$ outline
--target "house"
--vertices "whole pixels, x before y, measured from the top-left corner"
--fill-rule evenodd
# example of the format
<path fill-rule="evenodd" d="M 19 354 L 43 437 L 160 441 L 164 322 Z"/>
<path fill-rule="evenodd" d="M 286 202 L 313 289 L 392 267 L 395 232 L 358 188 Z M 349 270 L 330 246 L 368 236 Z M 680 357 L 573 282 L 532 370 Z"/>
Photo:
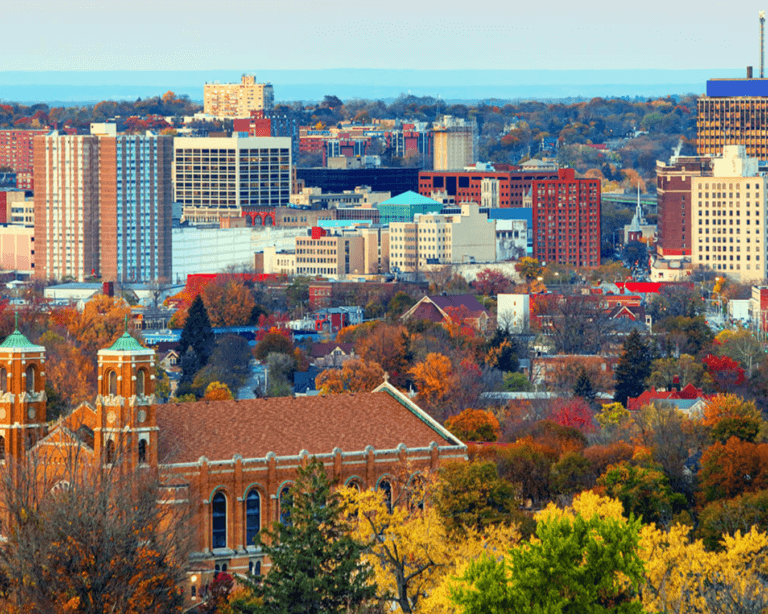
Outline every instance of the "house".
<path fill-rule="evenodd" d="M 631 411 L 635 411 L 640 409 L 644 406 L 657 403 L 668 403 L 691 415 L 701 415 L 710 395 L 705 395 L 702 389 L 696 387 L 689 383 L 680 390 L 659 391 L 654 388 L 644 391 L 639 397 L 627 399 L 627 409 Z"/>
<path fill-rule="evenodd" d="M 313 365 L 321 369 L 340 367 L 347 361 L 356 357 L 353 343 L 320 342 L 312 344 L 309 351 L 309 357 Z"/>
<path fill-rule="evenodd" d="M 191 505 L 194 546 L 185 593 L 190 600 L 219 571 L 242 573 L 256 569 L 268 569 L 270 564 L 252 540 L 261 529 L 281 519 L 281 506 L 295 479 L 297 466 L 311 457 L 318 458 L 338 483 L 380 490 L 390 497 L 397 497 L 397 474 L 435 469 L 443 462 L 467 459 L 465 445 L 386 380 L 372 392 L 364 393 L 157 405 L 154 392 L 157 352 L 142 346 L 127 332 L 108 348 L 98 351 L 98 387 L 93 405 L 83 403 L 68 416 L 51 426 L 46 422 L 45 347 L 33 345 L 17 328 L 0 346 L 0 381 L 7 383 L 6 392 L 0 396 L 0 453 L 3 459 L 24 463 L 31 455 L 55 461 L 73 450 L 90 465 L 106 468 L 120 462 L 121 469 L 156 474 L 177 503 Z"/>
<path fill-rule="evenodd" d="M 486 330 L 490 317 L 485 307 L 478 301 L 474 295 L 467 294 L 459 295 L 449 295 L 445 293 L 435 296 L 425 296 L 400 317 L 403 322 L 410 320 L 426 320 L 437 323 L 460 323 L 466 321 L 479 330 Z"/>

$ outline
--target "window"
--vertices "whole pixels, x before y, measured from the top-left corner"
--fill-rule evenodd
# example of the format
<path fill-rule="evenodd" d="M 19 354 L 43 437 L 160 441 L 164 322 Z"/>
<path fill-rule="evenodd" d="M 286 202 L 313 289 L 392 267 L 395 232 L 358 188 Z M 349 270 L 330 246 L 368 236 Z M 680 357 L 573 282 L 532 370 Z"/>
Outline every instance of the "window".
<path fill-rule="evenodd" d="M 212 502 L 212 548 L 226 548 L 227 542 L 227 504 L 225 495 L 220 491 L 214 495 Z"/>
<path fill-rule="evenodd" d="M 32 364 L 26 368 L 26 390 L 29 394 L 35 392 L 35 368 Z"/>
<path fill-rule="evenodd" d="M 114 462 L 115 450 L 115 446 L 114 441 L 110 439 L 106 443 L 106 464 L 113 464 Z"/>
<path fill-rule="evenodd" d="M 286 486 L 280 491 L 279 500 L 279 508 L 280 506 L 279 517 L 280 523 L 286 526 L 290 526 L 290 488 Z"/>
<path fill-rule="evenodd" d="M 0 392 L 5 393 L 7 392 L 7 371 L 3 366 L 0 370 Z"/>
<path fill-rule="evenodd" d="M 136 395 L 140 396 L 144 396 L 145 392 L 145 382 L 146 372 L 142 369 L 140 369 L 137 374 L 136 387 Z"/>
<path fill-rule="evenodd" d="M 257 490 L 254 488 L 249 491 L 245 501 L 246 523 L 246 545 L 254 545 L 255 536 L 260 532 L 260 496 Z"/>
<path fill-rule="evenodd" d="M 108 376 L 108 394 L 112 396 L 117 396 L 117 375 L 115 371 L 109 371 Z"/>
<path fill-rule="evenodd" d="M 4 461 L 6 457 L 5 443 L 5 439 L 4 436 L 0 436 L 0 461 Z"/>
<path fill-rule="evenodd" d="M 249 561 L 249 574 L 256 576 L 261 576 L 261 560 L 258 561 Z"/>
<path fill-rule="evenodd" d="M 140 439 L 138 445 L 138 457 L 139 463 L 147 463 L 147 453 L 146 455 L 147 448 L 147 444 L 146 440 Z"/>
<path fill-rule="evenodd" d="M 392 492 L 392 488 L 390 482 L 386 480 L 383 480 L 379 483 L 378 490 L 384 494 L 385 503 L 387 507 L 388 512 L 392 513 L 393 509 Z"/>

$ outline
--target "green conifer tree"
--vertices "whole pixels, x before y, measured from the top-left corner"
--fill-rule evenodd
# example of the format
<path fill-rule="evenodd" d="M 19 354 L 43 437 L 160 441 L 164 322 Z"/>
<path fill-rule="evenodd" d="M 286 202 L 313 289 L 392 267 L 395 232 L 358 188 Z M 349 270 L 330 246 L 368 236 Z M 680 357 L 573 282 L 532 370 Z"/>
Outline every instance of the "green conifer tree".
<path fill-rule="evenodd" d="M 214 334 L 207 311 L 200 295 L 197 295 L 190 307 L 187 318 L 179 343 L 179 354 L 183 356 L 190 346 L 197 356 L 198 368 L 204 367 L 208 362 L 213 351 L 215 343 Z"/>
<path fill-rule="evenodd" d="M 639 396 L 645 390 L 645 382 L 651 373 L 652 356 L 649 345 L 636 330 L 632 330 L 624 344 L 622 356 L 619 360 L 614 374 L 615 380 L 615 388 L 614 401 L 627 405 L 627 399 Z"/>
<path fill-rule="evenodd" d="M 580 397 L 591 403 L 596 397 L 596 393 L 589 375 L 583 367 L 580 370 L 578 377 L 574 385 L 573 392 L 575 396 Z"/>
<path fill-rule="evenodd" d="M 275 614 L 334 614 L 352 611 L 374 597 L 377 588 L 371 581 L 373 570 L 360 560 L 364 547 L 349 535 L 343 504 L 337 493 L 331 491 L 331 486 L 322 463 L 314 458 L 304 467 L 299 469 L 296 482 L 283 503 L 290 511 L 281 510 L 282 523 L 275 523 L 272 528 L 257 535 L 256 543 L 271 560 L 273 566 L 260 584 L 253 584 L 263 600 L 263 610 Z"/>

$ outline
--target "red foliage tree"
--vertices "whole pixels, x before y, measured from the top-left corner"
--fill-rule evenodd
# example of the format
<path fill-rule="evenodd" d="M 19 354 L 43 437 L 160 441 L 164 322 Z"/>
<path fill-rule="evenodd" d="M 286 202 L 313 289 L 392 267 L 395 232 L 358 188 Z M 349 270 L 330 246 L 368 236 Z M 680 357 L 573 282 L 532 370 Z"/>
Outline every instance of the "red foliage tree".
<path fill-rule="evenodd" d="M 586 401 L 579 398 L 575 398 L 570 400 L 557 402 L 553 408 L 550 420 L 562 426 L 575 428 L 584 433 L 593 431 L 595 427 L 593 421 L 593 413 Z"/>
<path fill-rule="evenodd" d="M 727 356 L 716 356 L 709 354 L 704 358 L 703 362 L 713 381 L 715 387 L 718 392 L 726 392 L 733 389 L 734 386 L 738 386 L 743 384 L 745 380 L 745 370 L 740 366 L 738 362 Z"/>
<path fill-rule="evenodd" d="M 480 271 L 472 285 L 477 292 L 486 296 L 495 296 L 501 293 L 508 292 L 512 286 L 512 281 L 500 271 L 495 269 L 487 268 Z"/>

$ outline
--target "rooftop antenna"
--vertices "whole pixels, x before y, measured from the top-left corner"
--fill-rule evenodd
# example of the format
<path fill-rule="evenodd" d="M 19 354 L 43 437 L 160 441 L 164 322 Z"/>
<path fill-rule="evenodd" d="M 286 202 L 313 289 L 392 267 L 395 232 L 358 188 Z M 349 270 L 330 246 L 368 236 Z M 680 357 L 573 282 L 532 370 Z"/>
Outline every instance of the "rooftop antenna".
<path fill-rule="evenodd" d="M 759 11 L 760 29 L 760 79 L 764 78 L 764 34 L 765 12 L 764 10 Z"/>

